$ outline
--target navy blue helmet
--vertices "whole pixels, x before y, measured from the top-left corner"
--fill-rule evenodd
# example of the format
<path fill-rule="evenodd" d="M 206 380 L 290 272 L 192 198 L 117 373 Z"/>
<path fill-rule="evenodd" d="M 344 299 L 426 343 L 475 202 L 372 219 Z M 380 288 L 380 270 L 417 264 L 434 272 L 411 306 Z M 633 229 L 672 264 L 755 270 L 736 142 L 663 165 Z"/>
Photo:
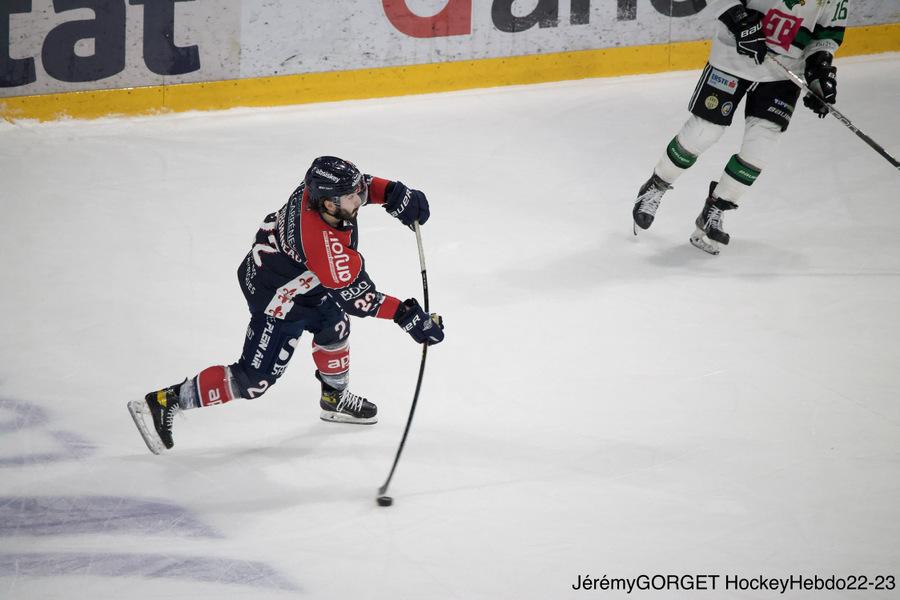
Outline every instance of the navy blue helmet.
<path fill-rule="evenodd" d="M 321 156 L 314 160 L 305 176 L 305 183 L 309 196 L 309 205 L 315 209 L 319 209 L 326 198 L 340 206 L 339 197 L 347 194 L 359 193 L 365 204 L 365 195 L 367 188 L 361 172 L 353 163 L 334 156 Z"/>

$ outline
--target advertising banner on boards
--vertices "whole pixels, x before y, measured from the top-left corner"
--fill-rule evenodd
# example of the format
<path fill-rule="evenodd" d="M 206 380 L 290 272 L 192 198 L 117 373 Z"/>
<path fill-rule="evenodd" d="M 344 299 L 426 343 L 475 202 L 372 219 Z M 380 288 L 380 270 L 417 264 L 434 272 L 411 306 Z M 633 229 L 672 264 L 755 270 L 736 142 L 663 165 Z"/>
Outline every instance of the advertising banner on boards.
<path fill-rule="evenodd" d="M 485 59 L 698 40 L 707 37 L 711 27 L 704 0 L 250 0 L 3 0 L 0 4 L 0 97 L 289 75 Z M 850 17 L 853 25 L 900 22 L 900 5 L 894 1 L 854 0 Z M 849 0 L 829 0 L 838 11 Z"/>

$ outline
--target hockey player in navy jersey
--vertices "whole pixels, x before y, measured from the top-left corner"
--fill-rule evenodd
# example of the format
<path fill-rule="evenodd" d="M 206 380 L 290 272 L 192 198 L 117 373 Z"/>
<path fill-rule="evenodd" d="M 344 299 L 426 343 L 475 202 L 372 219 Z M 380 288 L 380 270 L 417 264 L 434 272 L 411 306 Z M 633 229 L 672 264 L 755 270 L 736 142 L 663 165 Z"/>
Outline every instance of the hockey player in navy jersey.
<path fill-rule="evenodd" d="M 377 407 L 349 390 L 349 316 L 391 319 L 418 343 L 436 344 L 444 339 L 442 319 L 436 314 L 427 315 L 414 298 L 403 301 L 379 291 L 367 273 L 362 255 L 358 251 L 357 213 L 362 205 L 379 204 L 408 227 L 427 222 L 430 212 L 425 194 L 400 183 L 362 174 L 353 163 L 330 155 L 315 159 L 302 182 L 283 207 L 265 218 L 251 248 L 237 270 L 238 280 L 249 307 L 250 319 L 239 360 L 231 365 L 212 365 L 186 381 L 147 394 L 144 399 L 128 402 L 129 409 L 150 450 L 157 454 L 173 447 L 172 420 L 177 411 L 222 404 L 236 398 L 255 399 L 270 389 L 284 372 L 304 330 L 311 334 L 316 377 L 321 383 L 320 416 L 324 421 L 369 424 L 377 422 Z"/>
<path fill-rule="evenodd" d="M 739 103 L 745 98 L 745 127 L 741 148 L 727 163 L 718 181 L 711 182 L 703 208 L 695 223 L 696 229 L 690 240 L 693 245 L 712 254 L 719 254 L 720 244 L 729 244 L 730 235 L 723 230 L 723 213 L 736 208 L 773 155 L 776 143 L 787 128 L 800 94 L 799 89 L 779 67 L 766 59 L 767 53 L 773 53 L 794 72 L 803 72 L 809 87 L 827 103 L 834 104 L 836 97 L 836 69 L 832 64 L 833 54 L 842 43 L 850 0 L 719 0 L 708 8 L 718 19 L 709 59 L 689 103 L 690 117 L 671 141 L 657 163 L 651 176 L 640 188 L 633 209 L 634 231 L 650 228 L 663 196 L 702 153 L 718 141 L 732 120 Z M 823 118 L 829 110 L 815 97 L 808 94 L 803 100 L 805 105 Z"/>

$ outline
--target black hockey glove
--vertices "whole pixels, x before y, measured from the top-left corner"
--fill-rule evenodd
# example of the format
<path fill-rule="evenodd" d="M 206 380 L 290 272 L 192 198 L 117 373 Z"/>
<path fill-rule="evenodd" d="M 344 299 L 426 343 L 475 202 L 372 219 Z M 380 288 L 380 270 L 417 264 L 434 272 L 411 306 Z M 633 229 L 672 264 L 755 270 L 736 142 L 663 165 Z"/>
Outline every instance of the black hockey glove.
<path fill-rule="evenodd" d="M 422 191 L 407 188 L 402 182 L 397 181 L 388 184 L 386 191 L 386 199 L 384 207 L 390 215 L 397 218 L 405 225 L 414 230 L 413 222 L 417 221 L 423 226 L 430 216 L 429 204 L 425 195 Z"/>
<path fill-rule="evenodd" d="M 804 105 L 818 114 L 819 118 L 824 118 L 829 112 L 825 104 L 834 104 L 836 100 L 836 68 L 832 64 L 832 55 L 825 51 L 817 51 L 806 59 L 805 77 L 809 87 L 818 97 L 808 93 L 803 99 Z M 823 99 L 825 103 L 818 99 Z"/>
<path fill-rule="evenodd" d="M 429 345 L 439 344 L 444 338 L 443 326 L 443 319 L 435 313 L 428 315 L 423 311 L 416 299 L 412 298 L 406 300 L 400 304 L 394 316 L 393 320 L 418 343 L 425 343 Z"/>
<path fill-rule="evenodd" d="M 752 9 L 747 10 L 742 6 L 735 6 L 725 11 L 719 18 L 726 26 L 735 38 L 737 53 L 752 58 L 757 65 L 762 64 L 768 51 L 762 23 L 763 13 Z"/>

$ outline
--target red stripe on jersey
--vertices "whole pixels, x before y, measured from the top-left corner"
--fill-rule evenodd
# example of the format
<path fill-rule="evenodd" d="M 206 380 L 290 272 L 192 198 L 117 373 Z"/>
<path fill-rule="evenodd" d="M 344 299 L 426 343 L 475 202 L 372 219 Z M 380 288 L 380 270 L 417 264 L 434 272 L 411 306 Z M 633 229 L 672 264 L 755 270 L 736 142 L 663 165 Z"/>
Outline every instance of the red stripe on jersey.
<path fill-rule="evenodd" d="M 385 294 L 384 299 L 375 316 L 378 318 L 387 319 L 393 319 L 394 315 L 395 315 L 400 303 L 400 299 Z"/>
<path fill-rule="evenodd" d="M 386 200 L 386 187 L 389 185 L 390 181 L 382 178 L 373 177 L 371 184 L 369 186 L 368 195 L 369 199 L 368 204 L 383 204 Z"/>
<path fill-rule="evenodd" d="M 356 251 L 349 247 L 351 239 L 351 231 L 342 231 L 329 226 L 317 211 L 309 209 L 308 196 L 305 190 L 301 207 L 301 240 L 308 268 L 317 276 L 324 287 L 331 289 L 339 289 L 348 286 L 355 280 L 362 270 L 362 258 Z"/>

